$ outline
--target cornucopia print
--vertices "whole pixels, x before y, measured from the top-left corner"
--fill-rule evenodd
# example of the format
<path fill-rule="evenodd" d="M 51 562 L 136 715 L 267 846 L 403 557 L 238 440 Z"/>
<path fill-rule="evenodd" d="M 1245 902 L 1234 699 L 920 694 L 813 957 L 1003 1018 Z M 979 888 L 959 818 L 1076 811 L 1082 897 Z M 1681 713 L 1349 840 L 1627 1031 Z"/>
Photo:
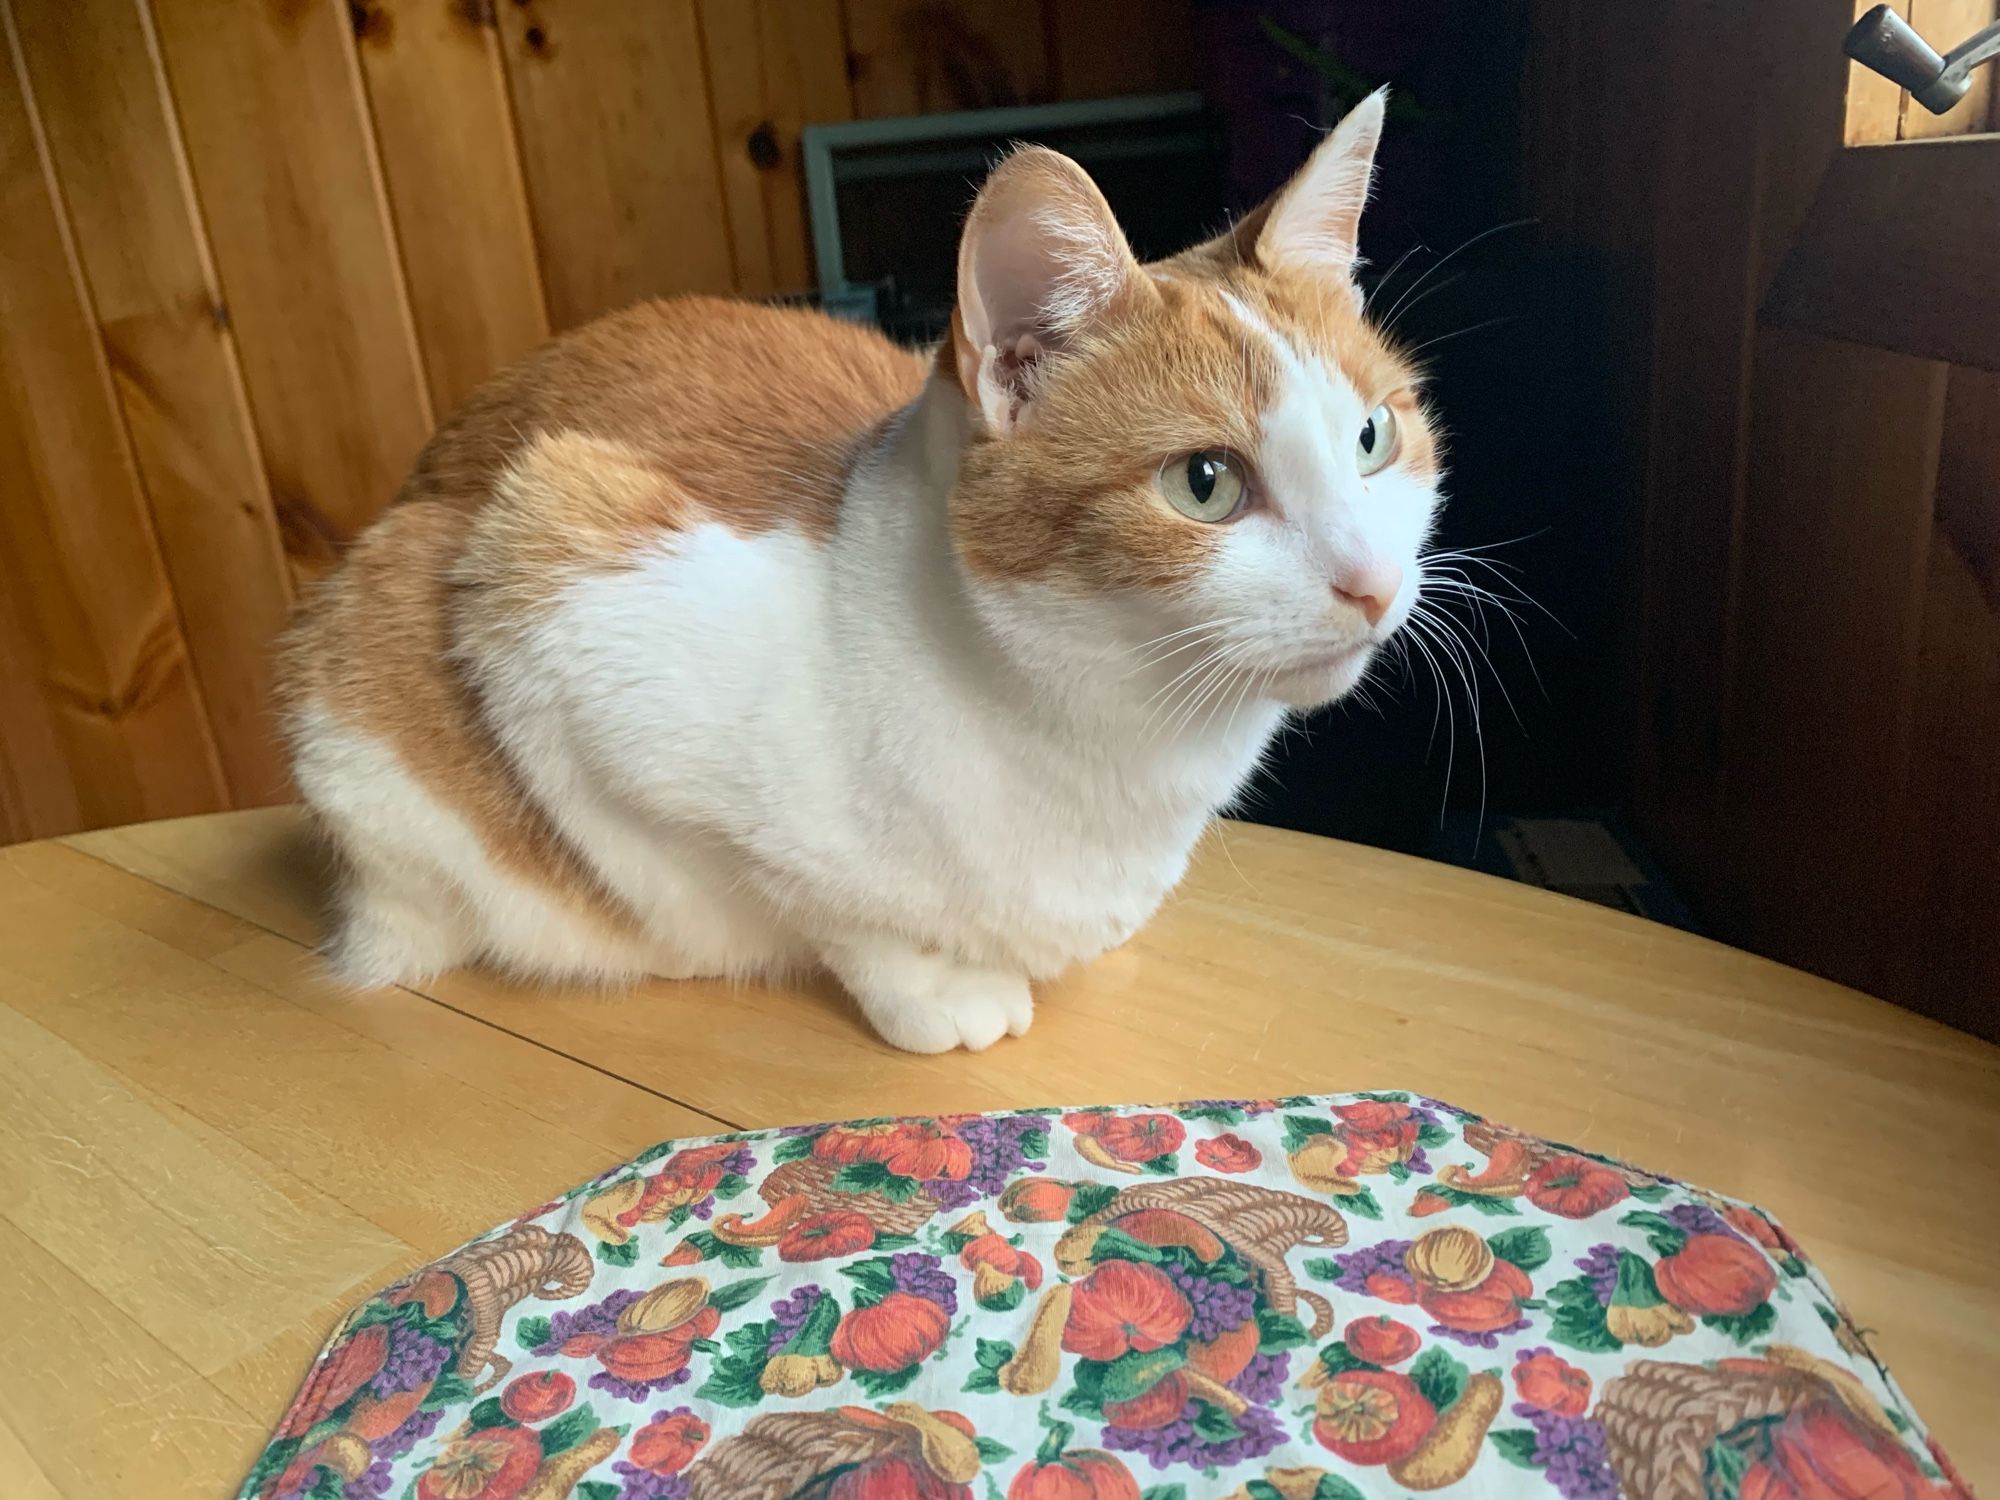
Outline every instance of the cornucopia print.
<path fill-rule="evenodd" d="M 240 1493 L 244 1500 L 1294 1500 L 1369 1500 L 1434 1493 L 1558 1500 L 1949 1500 L 1969 1494 L 1800 1248 L 1761 1210 L 1483 1121 L 1431 1098 L 1389 1093 L 849 1122 L 663 1145 L 408 1277 L 356 1310 L 331 1340 Z"/>

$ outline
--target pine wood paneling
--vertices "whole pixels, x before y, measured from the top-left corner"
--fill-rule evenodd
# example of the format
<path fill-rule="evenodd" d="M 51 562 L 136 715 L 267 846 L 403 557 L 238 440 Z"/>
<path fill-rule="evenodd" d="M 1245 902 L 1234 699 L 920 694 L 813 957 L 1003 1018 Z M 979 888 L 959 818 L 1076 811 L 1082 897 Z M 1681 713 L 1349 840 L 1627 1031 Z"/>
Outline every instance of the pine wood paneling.
<path fill-rule="evenodd" d="M 1988 369 L 2000 369 L 2000 143 L 1986 137 L 1840 152 L 1825 175 L 1799 237 L 1783 262 L 1762 311 L 1765 320 Z"/>
<path fill-rule="evenodd" d="M 551 321 L 562 329 L 648 296 L 685 292 L 730 292 L 735 276 L 694 0 L 663 0 L 641 5 L 622 0 L 510 0 L 497 8 Z"/>
<path fill-rule="evenodd" d="M 1855 61 L 1849 64 L 1845 141 L 1854 146 L 1893 143 L 1901 138 L 1903 116 L 1910 103 L 1907 93 L 1888 79 Z M 1879 0 L 1853 0 L 1853 19 L 1857 20 L 1877 4 Z M 1911 0 L 1890 0 L 1892 9 L 1906 20 L 1910 18 Z"/>
<path fill-rule="evenodd" d="M 1195 47 L 1189 6 L 1176 0 L 1048 0 L 1056 82 L 1063 99 L 1082 99 L 1177 90 L 1192 87 L 1195 75 Z"/>
<path fill-rule="evenodd" d="M 270 639 L 282 628 L 291 602 L 281 545 L 218 288 L 144 10 L 128 0 L 12 0 L 23 52 L 129 435 L 234 805 L 278 801 L 289 785 L 269 713 Z"/>
<path fill-rule="evenodd" d="M 483 380 L 545 339 L 548 326 L 492 6 L 463 0 L 366 0 L 356 10 L 358 49 L 432 403 L 440 418 L 453 409 Z"/>
<path fill-rule="evenodd" d="M 1934 361 L 1773 329 L 1758 336 L 1736 617 L 1734 692 L 1726 706 L 1725 799 L 1733 914 L 1723 917 L 1782 959 L 1878 988 L 1896 900 L 1902 793 L 1911 765 L 1910 733 L 1948 369 Z"/>
<path fill-rule="evenodd" d="M 1989 64 L 1971 74 L 1968 95 L 1944 115 L 1935 115 L 1913 101 L 1903 114 L 1902 138 L 1907 140 L 1930 139 L 1980 133 L 1993 128 L 1991 113 L 1995 102 L 1994 66 Z M 1994 0 L 1906 0 L 1908 16 L 1915 28 L 1942 54 L 2000 17 L 2000 5 Z"/>
<path fill-rule="evenodd" d="M 1040 102 L 1053 96 L 1048 17 L 1038 0 L 845 0 L 857 116 L 894 116 Z"/>
<path fill-rule="evenodd" d="M 285 0 L 246 6 L 232 0 L 152 0 L 158 32 L 239 350 L 287 552 L 309 570 L 322 565 L 391 499 L 433 425 L 344 0 Z"/>
<path fill-rule="evenodd" d="M 846 48 L 839 8 L 809 0 L 702 0 L 700 18 L 722 181 L 727 200 L 737 286 L 746 296 L 805 291 L 814 284 L 800 157 L 800 133 L 803 125 L 850 119 L 854 109 L 847 79 Z"/>
<path fill-rule="evenodd" d="M 129 455 L 77 262 L 36 131 L 10 20 L 0 82 L 0 590 L 9 594 L 20 645 L 47 707 L 47 721 L 71 771 L 79 816 L 98 824 L 208 810 L 225 805 L 224 788 L 171 592 Z"/>

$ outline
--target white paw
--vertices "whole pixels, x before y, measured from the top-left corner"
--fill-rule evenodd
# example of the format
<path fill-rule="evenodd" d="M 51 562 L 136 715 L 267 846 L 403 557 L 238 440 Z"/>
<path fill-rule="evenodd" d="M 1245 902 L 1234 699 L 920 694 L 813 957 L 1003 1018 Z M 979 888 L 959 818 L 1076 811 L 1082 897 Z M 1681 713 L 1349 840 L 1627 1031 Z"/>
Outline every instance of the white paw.
<path fill-rule="evenodd" d="M 391 915 L 369 909 L 345 919 L 325 949 L 330 966 L 343 981 L 361 990 L 422 982 L 454 966 L 459 956 L 456 935 L 440 926 L 406 914 Z"/>
<path fill-rule="evenodd" d="M 884 1040 L 903 1050 L 931 1055 L 961 1048 L 983 1051 L 1005 1036 L 1025 1034 L 1033 1019 L 1033 998 L 1025 978 L 1000 971 L 959 968 L 941 958 L 912 956 L 892 963 L 876 962 L 842 976 L 856 995 L 867 1018 Z"/>

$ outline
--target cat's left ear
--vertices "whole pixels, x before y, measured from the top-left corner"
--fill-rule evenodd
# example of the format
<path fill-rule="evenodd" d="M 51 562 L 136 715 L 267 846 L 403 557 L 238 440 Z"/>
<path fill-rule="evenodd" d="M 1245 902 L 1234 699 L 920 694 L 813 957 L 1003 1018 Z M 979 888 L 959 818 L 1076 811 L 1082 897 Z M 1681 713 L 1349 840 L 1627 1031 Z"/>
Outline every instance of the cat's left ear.
<path fill-rule="evenodd" d="M 1035 146 L 1015 152 L 994 170 L 980 191 L 962 234 L 958 266 L 958 301 L 953 321 L 954 358 L 962 389 L 994 435 L 1008 435 L 1031 405 L 1048 364 L 1092 323 L 1111 315 L 1121 298 L 1141 294 L 1145 285 L 1138 264 L 1100 191 L 1077 164 L 1057 152 Z"/>
<path fill-rule="evenodd" d="M 1384 88 L 1365 98 L 1317 146 L 1304 166 L 1274 195 L 1229 232 L 1190 254 L 1213 261 L 1254 265 L 1350 282 L 1358 267 L 1358 227 L 1371 190 L 1374 165 L 1385 116 L 1387 92 Z"/>
<path fill-rule="evenodd" d="M 1277 196 L 1256 239 L 1256 258 L 1267 266 L 1352 278 L 1357 265 L 1359 223 L 1371 191 L 1374 165 L 1386 111 L 1387 93 L 1385 88 L 1368 96 L 1320 143 L 1306 163 Z"/>

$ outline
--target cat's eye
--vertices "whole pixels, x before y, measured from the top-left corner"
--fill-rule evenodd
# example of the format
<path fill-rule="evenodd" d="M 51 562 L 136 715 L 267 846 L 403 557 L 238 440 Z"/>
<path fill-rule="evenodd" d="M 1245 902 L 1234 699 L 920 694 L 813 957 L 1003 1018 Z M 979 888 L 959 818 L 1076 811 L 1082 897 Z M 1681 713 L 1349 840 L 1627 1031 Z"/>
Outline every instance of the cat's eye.
<path fill-rule="evenodd" d="M 1218 450 L 1205 450 L 1180 459 L 1169 460 L 1160 471 L 1159 486 L 1164 496 L 1177 510 L 1193 519 L 1205 522 L 1219 522 L 1231 519 L 1243 505 L 1247 488 L 1243 472 L 1231 455 Z"/>
<path fill-rule="evenodd" d="M 1367 477 L 1379 472 L 1395 459 L 1400 449 L 1400 433 L 1396 415 L 1390 406 L 1384 404 L 1376 408 L 1363 426 L 1357 445 L 1357 461 L 1360 474 Z"/>

